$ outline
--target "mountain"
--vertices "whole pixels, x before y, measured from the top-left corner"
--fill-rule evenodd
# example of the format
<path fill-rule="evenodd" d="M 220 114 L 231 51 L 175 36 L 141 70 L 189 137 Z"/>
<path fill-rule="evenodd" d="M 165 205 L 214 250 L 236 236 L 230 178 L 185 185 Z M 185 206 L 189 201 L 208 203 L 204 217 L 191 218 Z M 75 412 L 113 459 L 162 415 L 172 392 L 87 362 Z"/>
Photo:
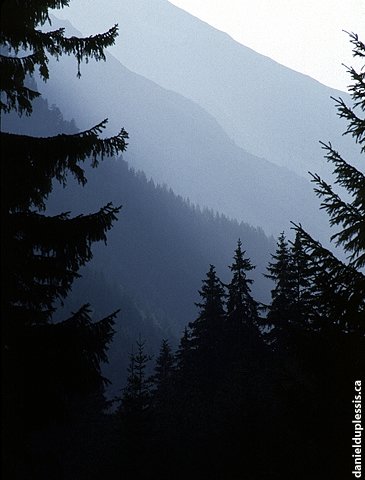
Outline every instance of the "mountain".
<path fill-rule="evenodd" d="M 331 89 L 308 77 L 283 66 L 235 41 L 230 37 L 164 0 L 109 0 L 107 10 L 99 0 L 73 0 L 70 9 L 63 10 L 63 15 L 71 21 L 76 28 L 87 34 L 98 32 L 115 23 L 119 23 L 120 35 L 116 45 L 109 51 L 129 69 L 151 80 L 196 102 L 212 115 L 236 143 L 247 151 L 277 164 L 285 166 L 308 178 L 307 170 L 323 173 L 327 169 L 318 141 L 331 142 L 346 156 L 358 157 L 350 139 L 341 136 L 346 126 L 338 119 L 331 96 L 349 98 L 345 93 Z"/>
<path fill-rule="evenodd" d="M 130 134 L 129 146 L 124 158 L 135 168 L 142 170 L 157 183 L 166 184 L 178 194 L 188 198 L 194 203 L 211 208 L 228 216 L 264 229 L 269 234 L 278 234 L 281 230 L 290 228 L 290 220 L 301 222 L 321 239 L 324 223 L 309 182 L 290 171 L 246 152 L 232 141 L 214 118 L 196 103 L 161 87 L 147 79 L 130 71 L 109 54 L 106 64 L 91 62 L 81 67 L 81 79 L 76 78 L 76 62 L 67 57 L 57 62 L 49 61 L 52 74 L 48 83 L 38 85 L 50 104 L 56 103 L 68 119 L 74 118 L 81 129 L 86 129 L 109 116 L 109 133 L 115 133 L 123 125 Z M 68 25 L 69 34 L 77 33 Z"/>

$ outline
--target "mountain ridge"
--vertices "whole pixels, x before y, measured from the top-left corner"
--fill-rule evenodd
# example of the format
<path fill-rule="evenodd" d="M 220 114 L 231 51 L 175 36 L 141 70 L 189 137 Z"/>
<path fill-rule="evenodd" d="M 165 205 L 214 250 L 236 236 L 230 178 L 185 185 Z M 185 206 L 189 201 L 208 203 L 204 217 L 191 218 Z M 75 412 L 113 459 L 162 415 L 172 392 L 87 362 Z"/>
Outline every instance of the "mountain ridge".
<path fill-rule="evenodd" d="M 177 194 L 188 197 L 191 201 L 223 213 L 229 217 L 244 221 L 254 226 L 261 227 L 269 234 L 277 235 L 283 228 L 289 228 L 289 220 L 300 221 L 319 235 L 323 232 L 322 212 L 318 212 L 318 207 L 309 182 L 284 168 L 249 154 L 235 144 L 222 128 L 214 117 L 197 104 L 175 92 L 170 92 L 153 82 L 132 72 L 109 54 L 104 65 L 86 64 L 81 66 L 81 79 L 76 78 L 76 64 L 69 57 L 50 64 L 54 74 L 48 82 L 38 86 L 51 103 L 57 103 L 67 119 L 74 118 L 81 129 L 89 128 L 108 115 L 110 121 L 106 134 L 116 133 L 122 125 L 130 134 L 129 147 L 124 157 L 135 169 L 141 169 L 157 183 L 170 185 Z"/>
<path fill-rule="evenodd" d="M 349 98 L 347 94 L 324 85 L 308 76 L 293 70 L 239 43 L 231 37 L 165 0 L 139 1 L 125 0 L 111 1 L 107 12 L 100 13 L 100 2 L 92 1 L 94 14 L 82 15 L 87 0 L 76 0 L 65 15 L 69 14 L 80 29 L 90 33 L 118 21 L 121 39 L 110 50 L 126 67 L 166 88 L 193 100 L 214 116 L 225 131 L 238 145 L 250 153 L 287 167 L 308 179 L 308 169 L 323 174 L 329 171 L 323 157 L 319 141 L 331 141 L 346 156 L 358 157 L 350 140 L 341 136 L 345 127 L 336 117 L 336 111 L 331 96 Z"/>

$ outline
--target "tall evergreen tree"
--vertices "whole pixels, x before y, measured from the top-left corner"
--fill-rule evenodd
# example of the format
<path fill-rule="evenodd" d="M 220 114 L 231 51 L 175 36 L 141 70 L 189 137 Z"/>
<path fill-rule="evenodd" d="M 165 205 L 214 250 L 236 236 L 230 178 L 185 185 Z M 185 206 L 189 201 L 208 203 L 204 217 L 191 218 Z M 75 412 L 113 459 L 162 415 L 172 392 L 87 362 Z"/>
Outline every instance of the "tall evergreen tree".
<path fill-rule="evenodd" d="M 217 346 L 221 339 L 220 335 L 222 331 L 225 313 L 224 306 L 225 291 L 222 283 L 216 273 L 214 265 L 210 265 L 210 268 L 205 279 L 203 281 L 202 289 L 198 292 L 201 297 L 201 302 L 196 304 L 200 311 L 197 319 L 189 324 L 191 331 L 191 345 L 194 350 L 204 352 L 217 352 Z"/>
<path fill-rule="evenodd" d="M 258 316 L 258 303 L 252 298 L 250 286 L 253 282 L 251 279 L 247 278 L 247 273 L 255 268 L 251 263 L 250 259 L 244 257 L 246 252 L 242 250 L 242 243 L 239 238 L 236 249 L 233 263 L 229 268 L 233 274 L 232 279 L 228 287 L 227 316 L 228 322 L 235 323 L 238 325 L 247 324 L 257 324 Z"/>
<path fill-rule="evenodd" d="M 54 137 L 42 138 L 1 132 L 2 163 L 1 168 L 2 202 L 2 234 L 3 326 L 2 349 L 14 359 L 23 348 L 30 328 L 50 323 L 56 300 L 62 300 L 69 290 L 74 279 L 78 277 L 78 269 L 92 258 L 91 244 L 96 241 L 106 241 L 106 231 L 110 229 L 120 208 L 108 204 L 95 213 L 71 218 L 68 212 L 51 217 L 43 213 L 46 200 L 52 189 L 54 178 L 66 186 L 67 173 L 73 174 L 81 185 L 85 185 L 86 179 L 80 163 L 90 157 L 96 167 L 100 158 L 125 150 L 127 134 L 123 129 L 118 136 L 102 140 L 98 136 L 107 121 L 103 122 L 87 131 L 72 135 L 61 134 Z M 65 38 L 63 28 L 45 33 L 38 28 L 49 21 L 48 10 L 52 8 L 63 8 L 69 1 L 28 1 L 2 2 L 2 28 L 0 42 L 2 49 L 0 60 L 3 68 L 1 109 L 5 111 L 14 110 L 20 114 L 32 112 L 32 100 L 40 94 L 26 86 L 27 75 L 32 75 L 37 67 L 43 81 L 49 77 L 47 55 L 59 56 L 63 54 L 72 54 L 76 56 L 79 67 L 82 60 L 95 59 L 105 59 L 104 48 L 113 44 L 117 33 L 116 25 L 106 33 L 87 38 Z M 87 308 L 82 308 L 82 318 L 88 318 L 89 328 L 92 328 Z M 73 316 L 76 325 L 80 314 Z M 101 342 L 107 343 L 107 336 Z"/>
<path fill-rule="evenodd" d="M 304 248 L 300 235 L 296 231 L 295 239 L 291 247 L 291 262 L 293 289 L 293 312 L 292 321 L 298 328 L 309 328 L 314 327 L 318 319 L 315 309 L 316 299 L 316 295 L 312 287 L 313 277 L 315 273 L 309 257 Z"/>
<path fill-rule="evenodd" d="M 151 401 L 151 378 L 148 377 L 146 373 L 146 368 L 151 357 L 145 353 L 145 341 L 142 341 L 140 337 L 137 343 L 137 353 L 130 353 L 130 363 L 128 369 L 128 374 L 126 387 L 125 387 L 122 400 L 122 413 L 127 415 L 137 416 L 142 415 L 149 409 Z"/>
<path fill-rule="evenodd" d="M 258 353 L 261 347 L 261 336 L 258 325 L 259 324 L 258 303 L 253 299 L 250 286 L 253 282 L 246 274 L 255 268 L 249 259 L 245 257 L 245 251 L 242 250 L 242 243 L 239 238 L 234 255 L 233 262 L 229 267 L 232 273 L 232 278 L 227 287 L 228 291 L 227 308 L 225 327 L 225 337 L 226 343 L 225 356 L 229 365 L 234 366 L 232 374 L 240 376 L 243 371 L 248 371 L 250 363 Z"/>
<path fill-rule="evenodd" d="M 175 355 L 176 368 L 179 376 L 185 375 L 188 369 L 190 362 L 191 350 L 191 336 L 190 332 L 186 326 L 184 332 L 180 340 L 178 348 Z"/>
<path fill-rule="evenodd" d="M 335 191 L 333 187 L 316 174 L 312 174 L 312 180 L 316 184 L 315 191 L 318 197 L 322 199 L 321 208 L 327 212 L 330 218 L 330 225 L 336 227 L 342 227 L 330 237 L 337 247 L 342 247 L 348 255 L 348 262 L 340 261 L 335 255 L 315 240 L 299 224 L 296 228 L 306 253 L 310 255 L 313 266 L 317 271 L 315 278 L 315 287 L 321 299 L 322 309 L 322 318 L 326 318 L 325 324 L 345 333 L 359 333 L 363 335 L 365 331 L 364 323 L 365 303 L 365 277 L 362 270 L 365 264 L 365 177 L 364 173 L 346 161 L 335 149 L 331 144 L 322 144 L 326 160 L 334 165 L 335 184 L 343 188 L 352 200 L 346 201 Z M 347 120 L 348 124 L 345 134 L 352 136 L 360 147 L 361 154 L 365 153 L 365 121 L 364 117 L 365 107 L 365 72 L 349 68 L 348 72 L 353 80 L 349 90 L 354 104 L 348 106 L 342 98 L 335 99 L 339 117 Z M 359 40 L 358 36 L 352 33 L 349 38 L 353 46 L 354 57 L 365 58 L 365 44 Z"/>
<path fill-rule="evenodd" d="M 152 404 L 151 379 L 146 373 L 146 369 L 151 357 L 145 353 L 145 342 L 140 339 L 136 342 L 138 351 L 130 353 L 130 362 L 128 368 L 128 373 L 127 382 L 123 392 L 122 400 L 118 413 L 118 417 L 121 422 L 121 438 L 118 439 L 117 451 L 119 452 L 119 468 L 131 475 L 137 475 L 137 478 L 143 478 L 147 469 L 148 472 L 147 461 L 149 448 L 152 412 L 151 409 Z"/>
<path fill-rule="evenodd" d="M 331 399 L 326 406 L 316 411 L 317 418 L 327 418 L 326 439 L 319 437 L 318 443 L 323 444 L 327 443 L 327 451 L 336 456 L 336 475 L 346 476 L 349 467 L 346 442 L 347 430 L 354 412 L 348 405 L 347 395 L 349 380 L 363 376 L 365 369 L 364 359 L 365 315 L 365 277 L 363 270 L 365 263 L 365 181 L 364 172 L 352 165 L 330 144 L 322 144 L 325 151 L 325 157 L 333 166 L 333 173 L 336 179 L 334 187 L 315 174 L 312 175 L 316 194 L 321 200 L 321 208 L 325 210 L 329 216 L 330 226 L 337 228 L 331 239 L 337 248 L 342 248 L 347 256 L 347 260 L 340 260 L 334 252 L 326 248 L 316 240 L 300 225 L 295 226 L 305 252 L 310 260 L 310 266 L 313 270 L 311 290 L 316 296 L 316 336 L 312 335 L 307 350 L 311 352 L 307 357 L 307 371 L 316 382 L 312 397 L 312 411 L 315 412 L 324 397 Z M 364 155 L 365 129 L 365 73 L 363 68 L 359 73 L 349 67 L 352 83 L 350 91 L 353 105 L 347 105 L 343 99 L 335 99 L 339 117 L 347 119 L 347 129 L 345 134 L 352 136 L 360 148 L 360 153 Z M 365 46 L 354 33 L 350 35 L 354 56 L 365 59 Z M 323 454 L 320 463 L 327 473 L 334 470 L 332 462 L 322 465 Z"/>
<path fill-rule="evenodd" d="M 175 361 L 174 356 L 168 341 L 164 339 L 161 345 L 159 354 L 156 360 L 154 374 L 152 378 L 154 389 L 154 393 L 155 403 L 159 406 L 164 406 L 166 407 L 171 399 L 173 378 L 175 370 Z"/>
<path fill-rule="evenodd" d="M 272 257 L 274 261 L 269 263 L 268 269 L 269 273 L 264 276 L 271 279 L 275 282 L 275 288 L 271 291 L 272 301 L 268 307 L 267 322 L 273 328 L 266 336 L 270 342 L 280 342 L 283 348 L 283 342 L 287 345 L 293 341 L 293 335 L 295 336 L 298 330 L 306 328 L 314 323 L 315 314 L 314 305 L 314 295 L 311 278 L 313 273 L 310 264 L 310 260 L 304 249 L 300 236 L 296 233 L 295 240 L 290 247 L 286 239 L 283 231 L 278 238 L 276 253 Z"/>
<path fill-rule="evenodd" d="M 265 276 L 275 282 L 275 286 L 271 293 L 272 301 L 268 308 L 267 321 L 269 325 L 273 329 L 267 336 L 271 342 L 276 342 L 278 338 L 287 333 L 289 329 L 289 324 L 292 318 L 293 310 L 294 297 L 292 264 L 289 246 L 283 231 L 278 238 L 276 253 L 272 255 L 273 261 L 269 263 L 268 272 Z"/>
<path fill-rule="evenodd" d="M 217 275 L 214 266 L 210 264 L 210 268 L 199 292 L 201 298 L 201 302 L 196 304 L 199 309 L 199 314 L 195 321 L 189 323 L 191 334 L 190 344 L 192 351 L 192 377 L 189 378 L 192 384 L 199 385 L 198 389 L 210 391 L 214 390 L 221 373 L 222 368 L 221 357 L 223 346 L 223 340 L 225 313 L 224 306 L 225 292 L 224 287 Z"/>
<path fill-rule="evenodd" d="M 100 362 L 106 359 L 106 349 L 113 332 L 113 315 L 95 323 L 91 318 L 87 304 L 63 323 L 53 324 L 52 319 L 56 302 L 64 299 L 78 273 L 79 268 L 92 258 L 91 244 L 97 241 L 106 241 L 106 233 L 116 219 L 119 208 L 109 204 L 94 213 L 71 218 L 69 212 L 53 216 L 45 214 L 46 202 L 55 179 L 65 186 L 69 172 L 82 186 L 87 182 L 81 163 L 90 158 L 92 166 L 97 166 L 99 159 L 125 151 L 127 134 L 124 129 L 115 137 L 102 139 L 98 136 L 106 125 L 105 120 L 88 130 L 74 135 L 59 134 L 53 137 L 44 138 L 19 135 L 1 131 L 1 211 L 2 223 L 1 246 L 2 268 L 2 334 L 1 345 L 3 365 L 5 437 L 11 453 L 23 447 L 18 441 L 27 418 L 36 423 L 55 414 L 48 407 L 44 412 L 39 406 L 54 402 L 60 406 L 60 410 L 67 411 L 71 397 L 102 390 L 105 383 L 100 371 Z M 85 38 L 66 37 L 63 28 L 47 32 L 42 31 L 41 27 L 50 22 L 49 13 L 50 8 L 63 8 L 69 4 L 69 0 L 4 0 L 1 6 L 0 62 L 2 71 L 0 111 L 32 115 L 32 101 L 40 95 L 26 80 L 37 71 L 44 81 L 49 78 L 48 56 L 75 55 L 80 76 L 80 63 L 90 59 L 105 60 L 104 49 L 113 44 L 117 35 L 117 25 L 105 33 Z M 42 400 L 43 392 L 50 393 L 49 402 Z"/>

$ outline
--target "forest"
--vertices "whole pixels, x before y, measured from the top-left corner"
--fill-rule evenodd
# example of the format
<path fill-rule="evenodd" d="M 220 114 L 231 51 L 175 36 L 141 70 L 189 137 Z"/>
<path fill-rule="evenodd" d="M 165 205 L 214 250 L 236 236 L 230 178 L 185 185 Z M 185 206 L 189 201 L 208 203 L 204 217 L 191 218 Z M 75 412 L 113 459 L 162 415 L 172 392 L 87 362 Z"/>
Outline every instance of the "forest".
<path fill-rule="evenodd" d="M 326 168 L 310 174 L 318 204 L 329 222 L 320 232 L 331 232 L 325 246 L 294 217 L 275 240 L 262 229 L 200 205 L 151 179 L 123 158 L 133 139 L 126 124 L 110 135 L 105 118 L 83 130 L 40 95 L 40 85 L 52 77 L 51 58 L 72 57 L 75 77 L 83 78 L 86 63 L 108 61 L 106 50 L 114 44 L 119 32 L 117 23 L 107 31 L 89 36 L 67 36 L 63 27 L 51 28 L 50 10 L 68 6 L 70 0 L 5 0 L 1 6 L 1 121 L 2 435 L 2 478 L 19 480 L 68 479 L 178 479 L 197 478 L 257 480 L 347 478 L 361 478 L 361 461 L 357 463 L 353 447 L 354 385 L 364 375 L 365 297 L 365 178 L 363 169 L 336 150 L 336 137 L 320 145 L 333 177 L 326 179 Z M 351 83 L 348 98 L 333 98 L 335 110 L 362 159 L 365 151 L 365 70 L 347 67 Z M 348 33 L 354 58 L 365 59 L 365 45 L 356 33 Z"/>

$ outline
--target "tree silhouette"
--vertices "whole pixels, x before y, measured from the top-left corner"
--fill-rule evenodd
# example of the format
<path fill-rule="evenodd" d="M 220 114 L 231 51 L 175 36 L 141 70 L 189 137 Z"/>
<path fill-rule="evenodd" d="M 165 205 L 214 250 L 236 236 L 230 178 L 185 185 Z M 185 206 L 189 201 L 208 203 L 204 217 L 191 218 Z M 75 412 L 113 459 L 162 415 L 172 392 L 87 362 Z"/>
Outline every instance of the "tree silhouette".
<path fill-rule="evenodd" d="M 144 352 L 145 342 L 140 339 L 136 343 L 138 352 L 130 354 L 130 363 L 128 369 L 127 385 L 124 390 L 122 401 L 122 412 L 128 415 L 141 415 L 149 408 L 151 400 L 151 379 L 146 376 L 146 368 L 148 363 L 152 358 Z"/>
<path fill-rule="evenodd" d="M 2 224 L 1 243 L 3 295 L 2 300 L 2 336 L 1 343 L 4 377 L 4 434 L 8 448 L 7 463 L 10 473 L 15 469 L 11 462 L 21 463 L 14 453 L 25 446 L 21 439 L 24 426 L 34 426 L 52 419 L 72 415 L 76 398 L 83 394 L 102 393 L 106 381 L 100 373 L 100 362 L 106 360 L 106 348 L 112 337 L 115 313 L 98 322 L 92 321 L 90 308 L 87 304 L 65 321 L 54 325 L 52 318 L 56 303 L 62 301 L 68 293 L 80 267 L 92 258 L 92 243 L 106 240 L 106 233 L 116 219 L 120 208 L 108 203 L 95 213 L 73 217 L 67 211 L 53 217 L 45 213 L 46 202 L 55 180 L 66 186 L 68 173 L 73 175 L 81 186 L 87 182 L 81 163 L 88 159 L 95 168 L 101 158 L 125 151 L 127 135 L 124 129 L 114 137 L 103 139 L 98 136 L 104 128 L 107 119 L 86 131 L 71 135 L 62 134 L 45 138 L 1 132 L 1 208 Z M 112 27 L 108 32 L 85 38 L 65 37 L 63 28 L 47 32 L 40 28 L 49 21 L 49 9 L 67 7 L 69 0 L 33 0 L 26 2 L 5 0 L 1 5 L 0 63 L 2 70 L 0 111 L 31 115 L 33 100 L 39 96 L 28 79 L 37 71 L 43 81 L 49 79 L 48 56 L 75 55 L 78 67 L 76 75 L 80 76 L 80 65 L 83 60 L 105 60 L 104 49 L 113 44 L 117 35 L 117 26 Z"/>
<path fill-rule="evenodd" d="M 315 276 L 315 287 L 322 300 L 322 317 L 326 318 L 326 327 L 331 326 L 345 333 L 359 333 L 363 335 L 365 331 L 364 317 L 365 309 L 365 277 L 361 269 L 365 264 L 365 178 L 363 173 L 345 160 L 334 148 L 331 143 L 327 144 L 321 143 L 326 153 L 325 158 L 334 165 L 335 184 L 343 188 L 351 200 L 343 200 L 333 187 L 322 179 L 316 174 L 312 174 L 312 181 L 316 184 L 315 191 L 318 197 L 322 199 L 321 206 L 329 215 L 331 226 L 342 227 L 330 237 L 337 247 L 342 247 L 348 255 L 348 262 L 341 261 L 330 251 L 324 247 L 299 225 L 295 226 L 305 252 L 310 255 L 313 267 L 318 272 Z M 365 150 L 365 121 L 363 117 L 365 106 L 364 71 L 358 72 L 353 68 L 347 68 L 353 82 L 349 89 L 353 102 L 352 106 L 348 106 L 342 98 L 335 99 L 339 117 L 347 120 L 348 124 L 345 134 L 351 135 L 359 145 L 362 155 Z M 357 35 L 352 33 L 349 38 L 353 46 L 353 55 L 364 59 L 365 51 L 365 44 L 360 41 Z"/>
<path fill-rule="evenodd" d="M 242 243 L 239 239 L 234 254 L 233 262 L 229 267 L 232 273 L 232 278 L 227 287 L 228 291 L 227 308 L 225 326 L 226 344 L 225 354 L 228 355 L 228 362 L 236 365 L 233 370 L 238 369 L 235 374 L 239 376 L 243 370 L 247 370 L 247 362 L 252 361 L 252 354 L 255 356 L 262 345 L 260 333 L 258 327 L 259 320 L 258 309 L 258 303 L 253 299 L 250 286 L 253 282 L 246 274 L 255 268 L 249 259 L 245 257 L 245 251 L 242 250 Z"/>
<path fill-rule="evenodd" d="M 210 268 L 199 292 L 201 298 L 201 302 L 196 304 L 200 311 L 196 320 L 189 323 L 191 333 L 190 344 L 194 354 L 194 366 L 195 372 L 206 385 L 214 383 L 214 379 L 220 366 L 220 357 L 225 314 L 224 305 L 225 292 L 222 283 L 216 273 L 214 265 L 210 265 Z"/>
<path fill-rule="evenodd" d="M 168 342 L 165 338 L 161 345 L 159 354 L 156 360 L 154 374 L 152 378 L 154 389 L 154 394 L 155 402 L 157 405 L 166 407 L 171 399 L 173 376 L 175 369 L 175 362 L 174 355 Z"/>

